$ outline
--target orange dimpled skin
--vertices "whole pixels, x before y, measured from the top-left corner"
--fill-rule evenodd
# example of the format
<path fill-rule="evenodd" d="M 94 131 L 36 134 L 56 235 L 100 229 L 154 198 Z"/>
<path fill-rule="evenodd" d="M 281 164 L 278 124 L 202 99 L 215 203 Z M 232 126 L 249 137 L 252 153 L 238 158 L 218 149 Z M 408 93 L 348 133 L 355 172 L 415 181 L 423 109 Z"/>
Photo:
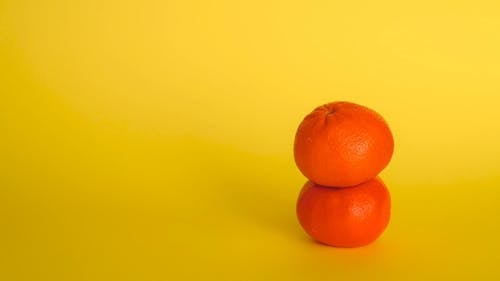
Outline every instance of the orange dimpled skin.
<path fill-rule="evenodd" d="M 310 180 L 318 184 L 326 186 L 344 187 L 357 185 L 375 177 L 388 165 L 393 153 L 394 142 L 392 134 L 387 124 L 379 114 L 369 108 L 349 102 L 333 102 L 317 108 L 303 119 L 296 133 L 294 147 L 294 157 L 299 170 Z"/>
<path fill-rule="evenodd" d="M 368 245 L 379 237 L 388 225 L 390 217 L 391 202 L 389 191 L 378 177 L 356 186 L 347 188 L 334 188 L 321 186 L 309 181 L 304 185 L 299 196 L 296 207 L 297 216 L 302 227 L 311 237 L 320 242 L 334 247 L 358 247 Z"/>

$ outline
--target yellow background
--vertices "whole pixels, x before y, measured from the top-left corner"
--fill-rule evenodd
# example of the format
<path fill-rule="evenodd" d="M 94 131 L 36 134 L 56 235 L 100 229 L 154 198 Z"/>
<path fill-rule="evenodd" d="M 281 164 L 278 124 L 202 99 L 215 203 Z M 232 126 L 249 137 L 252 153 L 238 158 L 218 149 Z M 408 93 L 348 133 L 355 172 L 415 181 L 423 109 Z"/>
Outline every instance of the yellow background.
<path fill-rule="evenodd" d="M 0 0 L 0 280 L 459 280 L 494 280 L 500 278 L 499 205 L 500 164 L 500 5 L 495 1 L 63 1 Z M 396 146 L 392 161 L 382 175 L 392 194 L 393 214 L 389 228 L 375 244 L 358 249 L 336 249 L 313 243 L 300 228 L 295 217 L 295 200 L 305 180 L 294 165 L 292 151 L 293 137 L 299 121 L 316 106 L 334 100 L 348 100 L 372 107 L 384 116 L 392 128 Z"/>

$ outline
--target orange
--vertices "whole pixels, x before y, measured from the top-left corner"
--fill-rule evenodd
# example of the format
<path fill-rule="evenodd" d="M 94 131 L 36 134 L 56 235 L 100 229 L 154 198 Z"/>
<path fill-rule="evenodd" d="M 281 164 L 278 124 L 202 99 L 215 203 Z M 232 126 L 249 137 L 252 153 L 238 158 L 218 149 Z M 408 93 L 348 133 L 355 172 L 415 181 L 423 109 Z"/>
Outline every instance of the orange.
<path fill-rule="evenodd" d="M 295 136 L 294 151 L 294 156 L 296 164 L 305 177 L 319 185 L 340 187 L 353 186 L 359 184 L 375 177 L 386 167 L 392 157 L 394 144 L 392 133 L 384 119 L 376 112 L 364 106 L 348 102 L 334 102 L 318 107 L 305 117 L 299 126 Z"/>
<path fill-rule="evenodd" d="M 389 191 L 378 177 L 354 187 L 342 188 L 323 187 L 308 180 L 300 192 L 296 208 L 298 219 L 302 227 L 311 237 L 320 242 L 334 247 L 358 247 L 366 245 L 377 239 L 389 224 L 391 203 Z"/>

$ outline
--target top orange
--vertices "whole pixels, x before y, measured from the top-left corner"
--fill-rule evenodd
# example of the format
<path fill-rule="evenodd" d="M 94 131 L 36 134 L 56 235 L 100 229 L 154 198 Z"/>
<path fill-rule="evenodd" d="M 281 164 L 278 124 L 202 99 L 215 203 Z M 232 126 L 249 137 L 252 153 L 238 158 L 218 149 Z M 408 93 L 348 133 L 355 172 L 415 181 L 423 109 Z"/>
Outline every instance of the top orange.
<path fill-rule="evenodd" d="M 375 177 L 386 167 L 392 157 L 394 144 L 393 137 L 387 124 L 378 113 L 364 106 L 348 102 L 334 102 L 318 107 L 305 117 L 298 128 L 295 138 L 294 151 L 295 162 L 302 173 L 311 181 L 323 186 L 344 187 L 357 185 Z"/>

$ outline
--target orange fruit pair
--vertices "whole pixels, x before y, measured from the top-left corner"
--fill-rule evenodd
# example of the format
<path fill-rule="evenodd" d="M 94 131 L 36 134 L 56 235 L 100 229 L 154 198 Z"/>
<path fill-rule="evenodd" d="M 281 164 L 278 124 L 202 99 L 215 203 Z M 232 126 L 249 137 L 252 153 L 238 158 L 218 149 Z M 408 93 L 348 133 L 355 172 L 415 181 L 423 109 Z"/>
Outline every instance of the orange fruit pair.
<path fill-rule="evenodd" d="M 377 239 L 388 225 L 391 205 L 390 195 L 385 185 L 377 176 L 388 164 L 392 156 L 394 144 L 392 133 L 384 119 L 376 112 L 366 107 L 348 102 L 334 102 L 318 107 L 305 117 L 299 126 L 295 137 L 294 150 L 294 157 L 298 168 L 308 180 L 302 189 L 297 202 L 297 218 L 304 229 L 313 239 L 328 245 L 340 247 L 355 247 L 367 245 Z"/>

